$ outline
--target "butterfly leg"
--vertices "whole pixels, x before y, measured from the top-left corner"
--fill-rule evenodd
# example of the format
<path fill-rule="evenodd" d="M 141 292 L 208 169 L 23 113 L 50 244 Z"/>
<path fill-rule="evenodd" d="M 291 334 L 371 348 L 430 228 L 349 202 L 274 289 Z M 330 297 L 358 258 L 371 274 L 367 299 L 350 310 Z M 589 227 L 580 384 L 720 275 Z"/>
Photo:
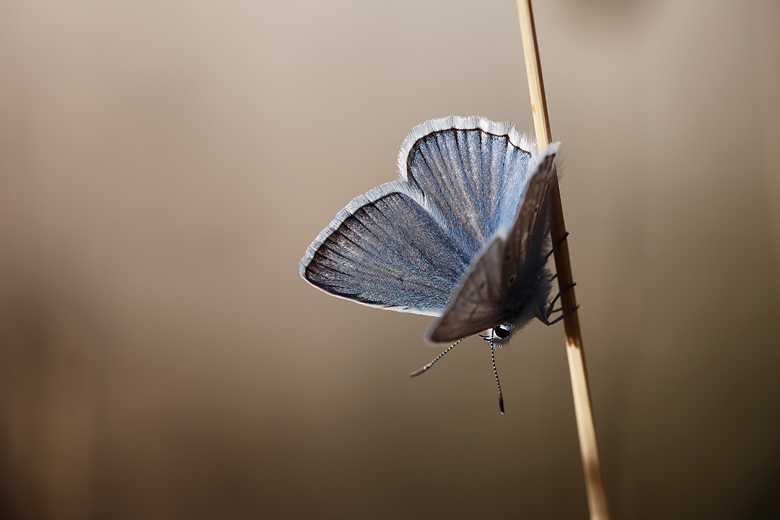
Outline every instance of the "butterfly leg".
<path fill-rule="evenodd" d="M 548 306 L 548 308 L 546 312 L 546 316 L 549 317 L 553 311 L 553 307 L 556 302 L 561 296 L 564 292 L 576 286 L 576 283 L 573 283 L 568 286 L 562 290 L 558 292 L 558 293 L 553 299 Z"/>
<path fill-rule="evenodd" d="M 546 255 L 544 259 L 545 263 L 554 252 L 563 242 L 565 240 L 566 240 L 569 234 L 568 232 L 565 232 L 564 236 L 558 241 Z"/>
<path fill-rule="evenodd" d="M 575 308 L 568 312 L 558 317 L 551 321 L 545 320 L 541 320 L 547 325 L 553 325 L 557 323 L 563 319 L 567 316 L 578 310 L 579 306 L 578 304 Z M 557 310 L 561 310 L 563 309 L 559 309 Z"/>
<path fill-rule="evenodd" d="M 542 267 L 546 264 L 549 258 L 560 245 L 567 238 L 569 234 L 567 231 L 564 235 L 555 245 L 544 257 L 541 263 Z M 544 277 L 546 271 L 541 267 L 537 275 L 537 279 L 540 280 Z M 558 276 L 557 272 L 548 280 L 551 282 Z"/>
<path fill-rule="evenodd" d="M 562 315 L 551 321 L 548 318 L 555 312 L 562 311 L 562 308 L 554 309 L 554 305 L 564 292 L 574 287 L 577 283 L 573 283 L 560 291 L 558 293 L 548 305 L 546 309 L 540 306 L 538 316 L 541 321 L 547 325 L 552 325 L 558 322 L 570 314 L 576 311 L 579 307 L 579 305 L 570 311 Z"/>

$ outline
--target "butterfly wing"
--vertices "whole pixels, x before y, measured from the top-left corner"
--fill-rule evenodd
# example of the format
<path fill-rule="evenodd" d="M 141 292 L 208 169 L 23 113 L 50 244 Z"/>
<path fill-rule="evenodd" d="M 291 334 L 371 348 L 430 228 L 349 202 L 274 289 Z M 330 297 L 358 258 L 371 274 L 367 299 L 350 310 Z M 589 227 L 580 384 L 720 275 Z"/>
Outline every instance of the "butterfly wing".
<path fill-rule="evenodd" d="M 440 224 L 441 218 L 419 191 L 402 182 L 392 182 L 374 189 L 355 199 L 337 215 L 331 223 L 310 245 L 299 266 L 300 275 L 313 285 L 331 294 L 356 301 L 363 304 L 400 311 L 439 316 L 446 308 L 457 286 L 458 281 L 469 265 L 470 257 Z"/>
<path fill-rule="evenodd" d="M 523 200 L 514 223 L 507 237 L 507 245 L 501 271 L 501 286 L 510 289 L 516 283 L 522 282 L 523 275 L 536 274 L 524 272 L 529 266 L 535 269 L 542 266 L 537 265 L 542 254 L 541 250 L 549 227 L 549 219 L 547 214 L 550 185 L 557 171 L 554 162 L 561 143 L 554 143 L 549 145 L 539 160 L 526 189 Z"/>
<path fill-rule="evenodd" d="M 399 177 L 420 190 L 433 207 L 437 208 L 450 232 L 474 258 L 501 227 L 509 227 L 514 220 L 532 165 L 532 141 L 518 134 L 510 124 L 493 122 L 481 116 L 463 117 L 452 116 L 426 122 L 414 128 L 407 137 L 399 154 Z"/>
<path fill-rule="evenodd" d="M 506 245 L 505 237 L 496 236 L 481 253 L 473 264 L 456 292 L 454 299 L 441 318 L 432 323 L 426 334 L 426 340 L 433 343 L 453 342 L 499 325 L 505 322 L 504 292 L 503 287 L 499 284 L 501 263 Z"/>
<path fill-rule="evenodd" d="M 550 183 L 556 173 L 554 161 L 560 144 L 556 143 L 547 147 L 532 173 L 521 204 L 511 228 L 501 229 L 478 256 L 463 278 L 451 304 L 442 317 L 433 323 L 426 334 L 426 339 L 435 343 L 451 342 L 514 320 L 519 316 L 518 306 L 537 297 L 536 289 L 542 287 L 536 279 L 536 273 L 530 272 L 527 267 L 531 264 L 535 271 L 542 256 L 541 250 L 547 230 L 546 211 Z M 546 299 L 546 293 L 540 297 Z"/>

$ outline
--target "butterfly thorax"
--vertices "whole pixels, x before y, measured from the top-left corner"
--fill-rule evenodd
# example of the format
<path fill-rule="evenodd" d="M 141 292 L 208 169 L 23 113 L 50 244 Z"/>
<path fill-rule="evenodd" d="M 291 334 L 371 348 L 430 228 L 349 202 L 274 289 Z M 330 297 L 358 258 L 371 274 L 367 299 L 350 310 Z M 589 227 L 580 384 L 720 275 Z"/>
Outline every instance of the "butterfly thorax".
<path fill-rule="evenodd" d="M 529 266 L 512 289 L 507 300 L 508 310 L 506 316 L 506 321 L 499 326 L 488 330 L 484 336 L 486 341 L 495 347 L 499 347 L 508 342 L 515 333 L 536 317 L 540 317 L 543 309 L 548 300 L 552 285 L 552 274 L 544 267 L 537 264 Z"/>

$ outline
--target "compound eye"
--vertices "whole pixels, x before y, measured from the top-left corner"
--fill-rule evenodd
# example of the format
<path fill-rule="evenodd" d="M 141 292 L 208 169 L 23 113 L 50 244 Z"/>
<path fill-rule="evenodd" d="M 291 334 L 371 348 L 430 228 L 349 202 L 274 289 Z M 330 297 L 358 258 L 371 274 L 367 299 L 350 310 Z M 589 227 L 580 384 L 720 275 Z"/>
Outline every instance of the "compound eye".
<path fill-rule="evenodd" d="M 509 336 L 510 332 L 507 330 L 501 327 L 495 327 L 493 330 L 494 334 L 500 339 L 505 339 Z"/>

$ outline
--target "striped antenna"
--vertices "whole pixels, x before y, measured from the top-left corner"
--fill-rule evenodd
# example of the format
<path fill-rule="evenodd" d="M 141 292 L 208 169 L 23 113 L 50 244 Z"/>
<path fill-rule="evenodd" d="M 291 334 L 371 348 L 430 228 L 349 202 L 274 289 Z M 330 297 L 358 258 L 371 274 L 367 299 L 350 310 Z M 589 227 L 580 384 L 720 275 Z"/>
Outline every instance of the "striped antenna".
<path fill-rule="evenodd" d="M 504 402 L 498 374 L 497 372 L 495 360 L 495 349 L 494 345 L 490 342 L 491 350 L 491 354 L 494 374 L 496 379 L 499 397 L 499 405 L 500 411 L 502 418 L 504 415 Z"/>
<path fill-rule="evenodd" d="M 414 372 L 410 373 L 410 377 L 415 377 L 421 374 L 426 371 L 430 368 L 442 357 L 457 345 L 466 338 L 462 338 L 447 348 L 440 354 L 434 359 L 430 362 Z"/>

